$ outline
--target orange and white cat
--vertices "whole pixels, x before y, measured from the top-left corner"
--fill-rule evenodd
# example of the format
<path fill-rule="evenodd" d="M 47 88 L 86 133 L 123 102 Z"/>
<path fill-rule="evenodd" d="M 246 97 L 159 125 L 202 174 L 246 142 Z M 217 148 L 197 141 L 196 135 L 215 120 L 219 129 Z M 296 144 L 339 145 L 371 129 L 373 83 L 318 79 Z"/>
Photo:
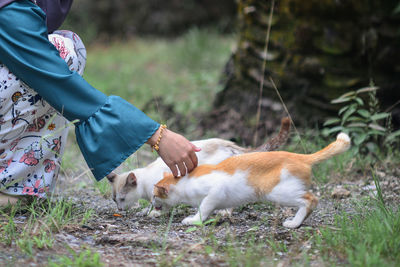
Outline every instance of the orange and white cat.
<path fill-rule="evenodd" d="M 230 208 L 257 201 L 272 201 L 285 206 L 293 206 L 299 208 L 294 218 L 284 221 L 283 226 L 290 228 L 298 228 L 316 206 L 319 200 L 308 190 L 311 180 L 311 166 L 345 151 L 350 147 L 350 137 L 344 133 L 340 133 L 335 141 L 323 149 L 313 154 L 299 154 L 282 151 L 268 152 L 257 152 L 233 156 L 216 165 L 200 165 L 189 174 L 180 178 L 176 178 L 171 174 L 166 174 L 164 178 L 154 186 L 152 202 L 154 206 L 164 205 L 173 206 L 181 203 L 190 205 L 199 208 L 197 214 L 185 218 L 181 223 L 190 224 L 205 220 L 213 210 Z"/>
<path fill-rule="evenodd" d="M 118 175 L 114 173 L 109 174 L 107 177 L 112 186 L 112 192 L 113 199 L 116 203 L 119 209 L 126 209 L 134 206 L 139 199 L 151 200 L 153 193 L 153 186 L 163 178 L 163 173 L 171 171 L 163 161 L 159 158 L 144 168 L 138 168 Z M 230 141 L 216 138 L 201 140 L 191 142 L 196 146 L 201 148 L 201 151 L 196 153 L 198 159 L 199 165 L 206 164 L 217 164 L 226 159 L 232 156 L 255 151 L 269 151 L 274 150 L 286 143 L 290 130 L 290 124 L 291 122 L 289 118 L 282 118 L 280 132 L 275 137 L 271 139 L 263 145 L 255 149 L 249 149 L 238 146 Z M 156 211 L 151 215 L 157 215 Z"/>

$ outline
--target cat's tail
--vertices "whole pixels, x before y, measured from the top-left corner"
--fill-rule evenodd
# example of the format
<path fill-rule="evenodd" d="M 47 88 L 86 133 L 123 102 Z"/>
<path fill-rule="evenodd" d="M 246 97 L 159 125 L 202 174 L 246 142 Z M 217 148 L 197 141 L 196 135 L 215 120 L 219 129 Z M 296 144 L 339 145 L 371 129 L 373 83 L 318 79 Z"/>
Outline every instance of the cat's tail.
<path fill-rule="evenodd" d="M 250 150 L 250 152 L 256 152 L 273 151 L 277 150 L 280 146 L 284 145 L 288 139 L 290 131 L 291 122 L 290 118 L 286 117 L 283 117 L 281 121 L 281 127 L 279 133 L 273 138 L 268 141 L 264 144 L 260 146 L 253 150 Z"/>
<path fill-rule="evenodd" d="M 339 133 L 335 142 L 333 142 L 323 149 L 317 152 L 312 154 L 306 155 L 306 160 L 311 164 L 315 164 L 325 160 L 338 154 L 340 154 L 346 151 L 350 148 L 351 142 L 350 138 L 347 134 L 343 133 Z"/>

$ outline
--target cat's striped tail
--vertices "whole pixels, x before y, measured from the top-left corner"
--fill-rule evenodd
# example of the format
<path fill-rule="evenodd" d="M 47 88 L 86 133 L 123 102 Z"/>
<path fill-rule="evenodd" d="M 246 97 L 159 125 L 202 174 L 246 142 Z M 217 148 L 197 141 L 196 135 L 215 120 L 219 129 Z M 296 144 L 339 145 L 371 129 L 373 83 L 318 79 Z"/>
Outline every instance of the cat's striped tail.
<path fill-rule="evenodd" d="M 325 160 L 338 154 L 340 154 L 346 151 L 350 148 L 351 142 L 350 138 L 347 134 L 343 133 L 339 133 L 335 142 L 333 142 L 323 149 L 315 153 L 307 155 L 305 155 L 306 161 L 307 161 L 311 164 L 315 164 Z"/>

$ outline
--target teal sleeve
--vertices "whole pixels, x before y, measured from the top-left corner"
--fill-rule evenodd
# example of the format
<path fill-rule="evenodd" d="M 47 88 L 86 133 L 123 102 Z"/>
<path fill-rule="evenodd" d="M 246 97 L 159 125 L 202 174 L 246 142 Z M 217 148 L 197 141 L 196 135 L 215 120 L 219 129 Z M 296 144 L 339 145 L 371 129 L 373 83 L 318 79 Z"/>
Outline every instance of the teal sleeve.
<path fill-rule="evenodd" d="M 100 180 L 118 166 L 148 140 L 158 128 L 159 124 L 148 117 L 134 106 L 117 96 L 107 96 L 94 88 L 75 72 L 71 72 L 57 50 L 47 39 L 46 17 L 43 11 L 29 0 L 14 2 L 0 9 L 0 62 L 7 66 L 11 72 L 36 91 L 51 105 L 70 121 L 78 119 L 80 121 L 76 125 L 76 135 L 79 146 L 84 157 L 96 179 Z"/>

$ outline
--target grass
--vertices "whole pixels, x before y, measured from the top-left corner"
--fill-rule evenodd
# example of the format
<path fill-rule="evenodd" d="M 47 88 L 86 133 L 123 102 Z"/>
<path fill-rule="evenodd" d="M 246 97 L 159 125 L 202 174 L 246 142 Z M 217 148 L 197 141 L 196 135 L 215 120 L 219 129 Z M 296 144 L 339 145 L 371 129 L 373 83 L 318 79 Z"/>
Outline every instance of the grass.
<path fill-rule="evenodd" d="M 270 260 L 270 255 L 266 255 L 266 251 L 264 243 L 254 242 L 253 238 L 249 238 L 246 242 L 247 246 L 244 250 L 241 245 L 237 243 L 234 239 L 227 243 L 225 250 L 225 255 L 226 259 L 230 266 L 266 266 L 266 259 Z"/>
<path fill-rule="evenodd" d="M 398 266 L 400 259 L 400 246 L 399 242 L 400 234 L 400 212 L 391 210 L 389 217 L 379 209 L 369 210 L 360 208 L 357 214 L 351 215 L 344 213 L 336 217 L 335 224 L 335 228 L 324 228 L 320 229 L 320 235 L 316 235 L 316 246 L 326 255 L 327 259 L 333 255 L 353 266 Z"/>
<path fill-rule="evenodd" d="M 112 193 L 111 194 L 112 189 L 110 184 L 107 179 L 104 179 L 98 182 L 94 182 L 94 186 L 102 196 L 106 198 L 110 198 Z"/>
<path fill-rule="evenodd" d="M 336 217 L 334 227 L 323 227 L 319 230 L 319 234 L 315 233 L 315 245 L 326 257 L 326 261 L 332 261 L 329 259 L 335 258 L 354 266 L 398 266 L 400 262 L 400 209 L 388 206 L 383 202 L 382 193 L 377 179 L 374 175 L 377 189 L 377 197 L 374 199 L 369 199 L 357 202 L 357 209 L 355 213 L 351 214 L 344 212 Z"/>
<path fill-rule="evenodd" d="M 70 257 L 64 255 L 56 257 L 56 259 L 52 260 L 49 261 L 49 265 L 47 266 L 54 267 L 67 267 L 71 266 L 78 267 L 96 267 L 105 265 L 103 263 L 102 265 L 100 258 L 100 254 L 96 252 L 94 252 L 89 249 L 84 250 L 78 253 L 71 249 L 69 249 L 72 256 Z"/>
<path fill-rule="evenodd" d="M 282 261 L 291 266 L 309 266 L 311 259 L 321 258 L 316 262 L 323 262 L 325 266 L 399 266 L 400 258 L 400 210 L 384 204 L 379 187 L 379 181 L 377 181 L 378 192 L 375 198 L 366 197 L 360 200 L 354 200 L 356 209 L 352 212 L 342 212 L 336 215 L 334 226 L 322 226 L 318 229 L 311 229 L 299 237 L 297 231 L 290 231 L 286 239 L 291 241 L 278 240 L 271 236 L 257 239 L 250 231 L 245 237 L 237 238 L 228 231 L 225 239 L 221 240 L 214 235 L 215 223 L 188 228 L 189 232 L 197 230 L 201 236 L 201 240 L 198 244 L 204 247 L 202 253 L 211 257 L 219 256 L 222 262 L 230 266 L 273 266 Z M 185 265 L 184 259 L 193 252 L 183 250 L 174 256 L 166 257 L 164 249 L 160 263 L 164 266 L 170 266 L 167 262 L 174 262 L 173 266 L 177 265 Z M 308 250 L 304 250 L 304 246 L 309 246 Z"/>
<path fill-rule="evenodd" d="M 61 200 L 52 199 L 42 200 L 35 199 L 30 203 L 26 204 L 19 201 L 17 205 L 12 206 L 0 207 L 0 243 L 10 247 L 17 247 L 28 256 L 33 257 L 35 251 L 42 249 L 52 249 L 54 242 L 53 234 L 61 231 L 66 225 L 77 224 L 82 224 L 86 222 L 92 214 L 92 210 L 80 210 L 76 208 L 72 202 Z"/>

